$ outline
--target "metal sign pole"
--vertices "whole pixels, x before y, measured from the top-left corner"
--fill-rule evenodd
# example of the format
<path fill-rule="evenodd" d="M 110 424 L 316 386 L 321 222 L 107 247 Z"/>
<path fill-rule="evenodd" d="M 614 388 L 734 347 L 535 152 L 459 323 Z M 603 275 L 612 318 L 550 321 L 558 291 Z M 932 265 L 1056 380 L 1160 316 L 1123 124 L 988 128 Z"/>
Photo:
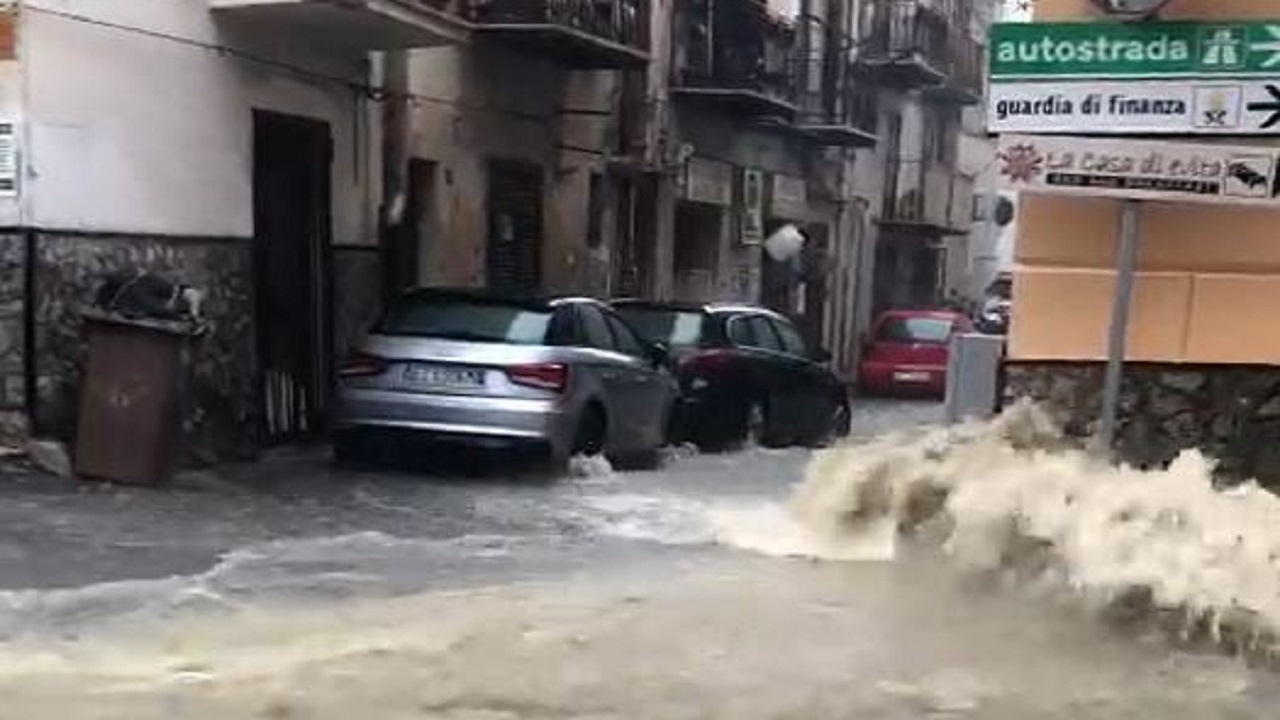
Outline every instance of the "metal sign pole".
<path fill-rule="evenodd" d="M 1122 375 L 1126 352 L 1126 344 L 1134 274 L 1137 261 L 1140 201 L 1127 199 L 1123 204 L 1117 260 L 1118 265 L 1112 312 L 1109 331 L 1108 356 L 1102 402 L 1100 430 L 1096 438 L 1095 453 L 1110 456 L 1115 440 Z"/>

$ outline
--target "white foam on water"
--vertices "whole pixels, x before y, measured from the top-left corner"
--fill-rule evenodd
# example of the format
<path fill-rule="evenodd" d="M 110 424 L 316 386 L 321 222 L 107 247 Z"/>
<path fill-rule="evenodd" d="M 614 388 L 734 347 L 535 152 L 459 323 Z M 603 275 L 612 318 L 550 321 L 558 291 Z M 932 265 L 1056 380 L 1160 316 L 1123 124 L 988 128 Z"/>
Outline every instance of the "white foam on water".
<path fill-rule="evenodd" d="M 1018 405 L 993 423 L 915 430 L 830 449 L 815 456 L 787 509 L 752 533 L 721 533 L 721 540 L 770 555 L 807 554 L 838 560 L 849 559 L 845 543 L 882 539 L 887 526 L 898 536 L 913 536 L 935 542 L 966 570 L 1052 582 L 1110 609 L 1176 621 L 1185 633 L 1206 632 L 1210 639 L 1239 650 L 1271 652 L 1280 633 L 1280 499 L 1252 483 L 1225 490 L 1214 486 L 1211 463 L 1198 453 L 1186 452 L 1166 470 L 1146 471 L 1106 465 L 1064 443 L 1054 425 L 1031 405 Z"/>
<path fill-rule="evenodd" d="M 625 493 L 605 495 L 586 496 L 580 499 L 581 508 L 577 516 L 599 534 L 626 539 L 648 541 L 677 546 L 706 544 L 714 541 L 714 535 L 706 520 L 708 511 L 704 503 L 692 498 L 668 494 L 644 494 Z"/>
<path fill-rule="evenodd" d="M 429 558 L 442 552 L 474 559 L 501 558 L 510 555 L 513 538 L 491 535 L 469 535 L 446 539 L 400 538 L 378 532 L 361 532 L 336 536 L 278 540 L 243 547 L 224 554 L 210 569 L 200 574 L 100 583 L 77 588 L 0 591 L 0 638 L 79 632 L 97 624 L 171 617 L 192 612 L 234 612 L 272 595 L 300 600 L 308 596 L 327 598 L 357 595 L 380 596 L 386 593 L 386 579 L 366 569 L 384 560 Z"/>
<path fill-rule="evenodd" d="M 857 533 L 831 533 L 805 524 L 786 508 L 775 504 L 763 504 L 752 507 L 740 508 L 717 507 L 707 510 L 707 518 L 716 541 L 724 545 L 775 557 L 822 559 L 844 561 L 884 562 L 895 559 L 897 542 L 896 525 L 887 518 L 869 523 Z"/>
<path fill-rule="evenodd" d="M 604 478 L 613 476 L 616 472 L 609 460 L 602 455 L 590 456 L 578 455 L 571 458 L 568 469 L 570 477 L 577 478 Z"/>

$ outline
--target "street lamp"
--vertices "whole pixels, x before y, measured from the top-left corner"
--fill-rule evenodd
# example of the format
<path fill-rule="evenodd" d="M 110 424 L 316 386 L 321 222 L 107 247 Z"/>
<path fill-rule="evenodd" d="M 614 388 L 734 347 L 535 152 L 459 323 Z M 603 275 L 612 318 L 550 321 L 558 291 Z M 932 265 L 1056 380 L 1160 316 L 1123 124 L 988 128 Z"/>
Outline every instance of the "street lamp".
<path fill-rule="evenodd" d="M 1093 0 L 1094 3 L 1107 13 L 1148 18 L 1157 14 L 1170 0 Z"/>

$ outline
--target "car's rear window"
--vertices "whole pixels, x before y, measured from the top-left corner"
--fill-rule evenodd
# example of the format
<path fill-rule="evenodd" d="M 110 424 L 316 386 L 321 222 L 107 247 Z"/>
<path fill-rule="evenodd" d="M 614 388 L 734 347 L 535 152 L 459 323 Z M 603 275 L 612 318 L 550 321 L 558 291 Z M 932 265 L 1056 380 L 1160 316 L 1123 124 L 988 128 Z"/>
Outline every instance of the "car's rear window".
<path fill-rule="evenodd" d="M 621 307 L 617 309 L 617 313 L 644 338 L 651 342 L 661 342 L 673 347 L 690 347 L 699 345 L 702 340 L 704 317 L 702 313 L 689 311 L 680 311 L 656 308 Z"/>
<path fill-rule="evenodd" d="M 379 326 L 379 332 L 385 335 L 448 339 L 471 341 L 531 345 L 546 344 L 553 314 L 549 308 L 540 308 L 494 299 L 425 295 L 406 295 L 392 305 Z"/>
<path fill-rule="evenodd" d="M 881 324 L 877 337 L 879 341 L 909 343 L 947 343 L 950 337 L 955 323 L 949 319 L 921 317 L 917 318 L 905 317 L 891 317 Z"/>

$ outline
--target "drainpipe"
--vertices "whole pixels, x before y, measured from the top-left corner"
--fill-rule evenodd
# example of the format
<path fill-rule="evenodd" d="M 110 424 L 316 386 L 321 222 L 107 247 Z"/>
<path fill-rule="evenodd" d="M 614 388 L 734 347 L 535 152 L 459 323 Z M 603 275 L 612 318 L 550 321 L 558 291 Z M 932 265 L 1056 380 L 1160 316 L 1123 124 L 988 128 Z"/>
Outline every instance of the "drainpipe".
<path fill-rule="evenodd" d="M 399 261 L 399 245 L 402 240 L 402 229 L 407 198 L 408 147 L 410 120 L 410 104 L 407 95 L 409 80 L 409 51 L 398 50 L 382 53 L 379 70 L 380 80 L 382 145 L 382 193 L 379 214 L 379 240 L 384 301 L 392 298 L 399 291 L 404 270 Z"/>

